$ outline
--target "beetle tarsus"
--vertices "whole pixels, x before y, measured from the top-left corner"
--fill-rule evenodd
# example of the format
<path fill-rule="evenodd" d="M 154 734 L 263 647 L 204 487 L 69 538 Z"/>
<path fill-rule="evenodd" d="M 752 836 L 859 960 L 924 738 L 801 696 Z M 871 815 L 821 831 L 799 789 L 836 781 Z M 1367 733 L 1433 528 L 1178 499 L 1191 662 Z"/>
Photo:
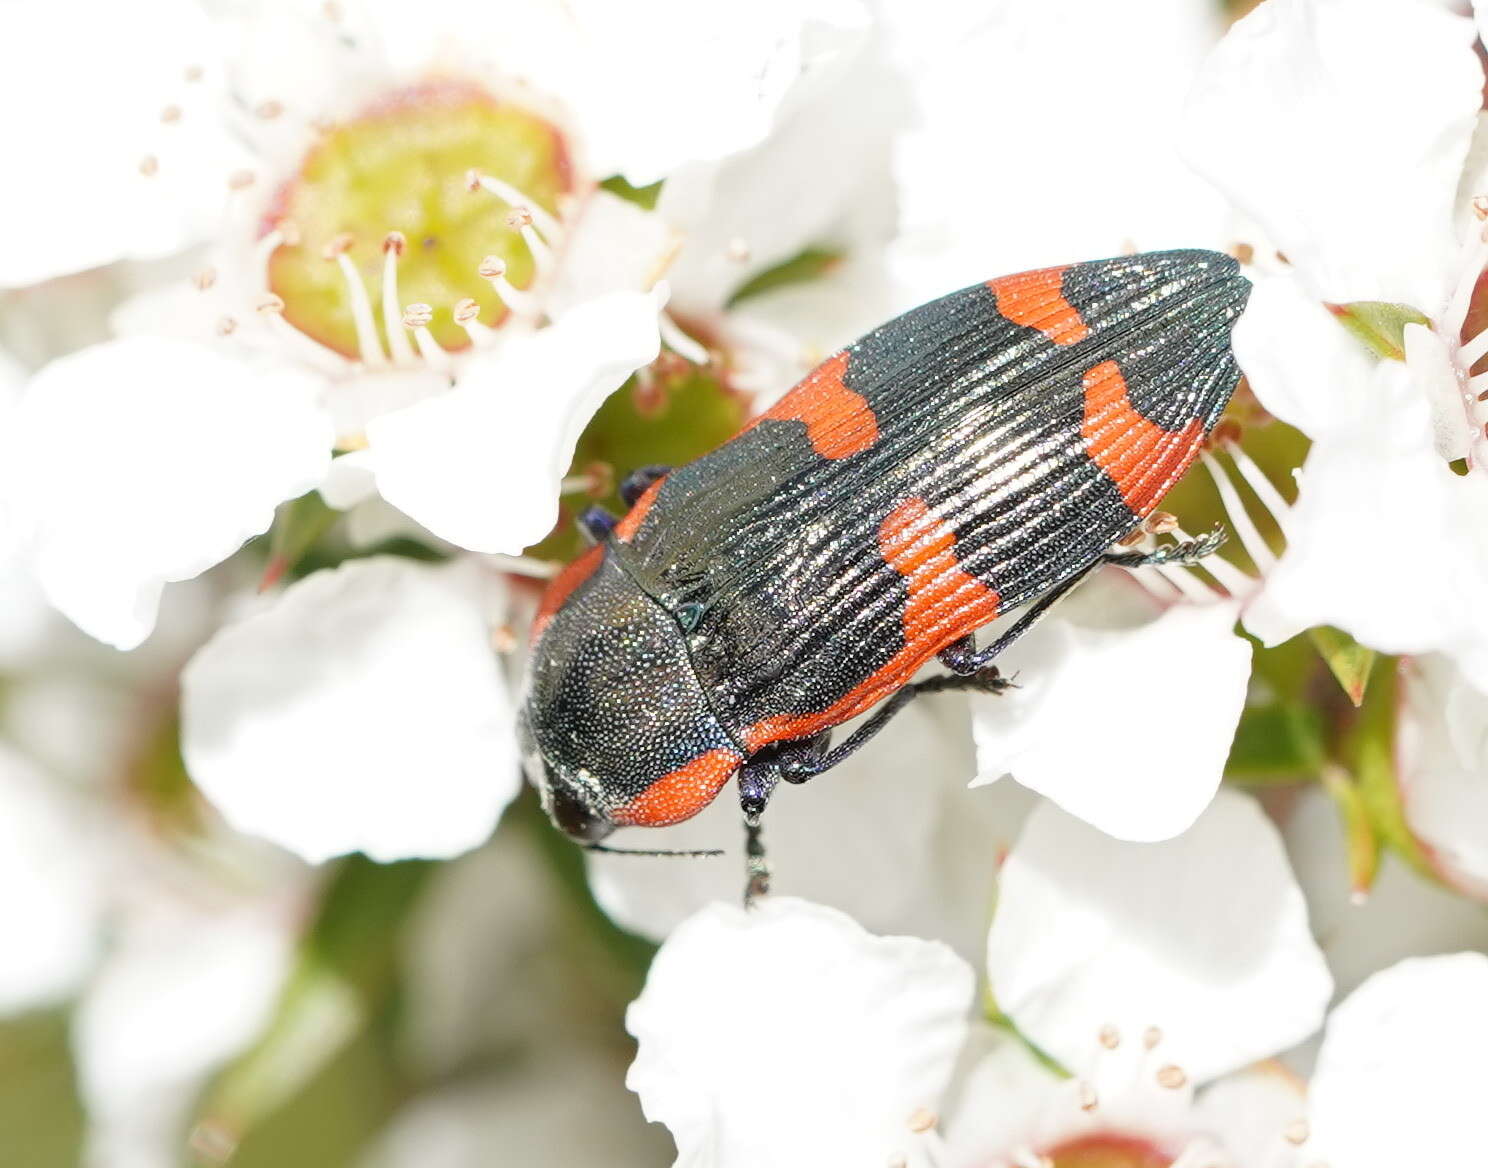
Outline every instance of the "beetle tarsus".
<path fill-rule="evenodd" d="M 746 882 L 744 894 L 745 908 L 751 907 L 757 898 L 768 894 L 770 887 L 770 873 L 763 841 L 760 815 L 756 813 L 745 816 L 746 842 Z"/>
<path fill-rule="evenodd" d="M 644 492 L 656 482 L 670 472 L 671 467 L 662 465 L 647 465 L 630 472 L 621 482 L 618 488 L 619 495 L 626 504 L 633 506 Z"/>
<path fill-rule="evenodd" d="M 1127 568 L 1159 566 L 1170 564 L 1188 566 L 1200 563 L 1202 559 L 1213 553 L 1225 542 L 1226 534 L 1222 528 L 1217 527 L 1196 538 L 1162 546 L 1148 552 L 1108 553 L 1102 557 L 1104 562 Z"/>

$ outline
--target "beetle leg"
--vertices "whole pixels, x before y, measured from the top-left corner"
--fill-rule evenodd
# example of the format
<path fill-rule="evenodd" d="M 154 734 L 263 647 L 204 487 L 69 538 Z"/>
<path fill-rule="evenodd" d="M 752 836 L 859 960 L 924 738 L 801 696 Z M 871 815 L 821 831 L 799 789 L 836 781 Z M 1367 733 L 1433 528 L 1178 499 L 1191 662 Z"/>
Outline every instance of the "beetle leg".
<path fill-rule="evenodd" d="M 1151 552 L 1107 553 L 1102 556 L 1102 562 L 1129 568 L 1170 564 L 1193 565 L 1214 552 L 1225 542 L 1226 534 L 1222 528 L 1217 527 L 1201 536 L 1156 548 Z"/>
<path fill-rule="evenodd" d="M 599 506 L 592 506 L 587 508 L 578 516 L 577 523 L 580 530 L 590 544 L 598 544 L 605 540 L 618 522 L 618 518 L 606 509 Z"/>
<path fill-rule="evenodd" d="M 1087 568 L 1046 593 L 988 648 L 976 651 L 974 639 L 969 635 L 961 638 L 942 649 L 938 655 L 939 659 L 956 674 L 964 676 L 974 675 L 990 666 L 993 660 L 1033 626 L 1049 608 L 1084 579 L 1091 569 Z"/>
<path fill-rule="evenodd" d="M 632 471 L 622 480 L 618 488 L 619 495 L 626 504 L 633 506 L 644 492 L 657 481 L 670 472 L 671 467 L 659 465 L 647 465 Z"/>

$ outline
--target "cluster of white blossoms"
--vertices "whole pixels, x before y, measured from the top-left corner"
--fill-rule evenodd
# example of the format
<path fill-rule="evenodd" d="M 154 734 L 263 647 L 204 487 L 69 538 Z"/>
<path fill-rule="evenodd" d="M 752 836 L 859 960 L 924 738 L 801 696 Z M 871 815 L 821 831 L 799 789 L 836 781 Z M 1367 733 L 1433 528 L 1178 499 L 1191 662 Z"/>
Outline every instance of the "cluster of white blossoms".
<path fill-rule="evenodd" d="M 1000 659 L 1009 693 L 926 698 L 830 777 L 781 794 L 765 822 L 778 895 L 739 908 L 739 811 L 729 792 L 688 823 L 623 845 L 729 849 L 729 859 L 691 862 L 586 854 L 588 889 L 611 922 L 660 946 L 626 1024 L 638 1047 L 627 1084 L 688 1166 L 975 1168 L 1376 1168 L 1473 1161 L 1488 1069 L 1488 529 L 1488 114 L 1483 114 L 1488 11 L 1435 0 L 1267 0 L 1234 23 L 1206 0 L 1155 0 L 1140 12 L 1101 0 L 625 0 L 152 0 L 121 6 L 62 0 L 0 6 L 0 152 L 31 167 L 0 203 L 0 488 L 0 1013 L 77 1001 L 71 1037 L 93 1168 L 172 1163 L 204 1082 L 298 1009 L 328 1050 L 366 1019 L 303 942 L 335 899 L 335 857 L 444 861 L 482 847 L 523 791 L 514 724 L 525 636 L 565 498 L 605 494 L 604 472 L 574 473 L 581 436 L 607 398 L 681 367 L 758 410 L 834 347 L 905 307 L 999 273 L 1138 250 L 1194 245 L 1235 252 L 1257 286 L 1234 339 L 1248 388 L 1177 495 L 1226 524 L 1232 542 L 1200 566 L 1104 570 Z M 432 1091 L 370 1153 L 375 1168 L 488 1163 L 494 1122 L 572 1124 L 550 1099 Z M 476 980 L 536 925 L 483 889 L 448 908 L 415 981 Z M 1175 503 L 1137 536 L 1146 549 L 1207 523 Z M 460 992 L 439 1024 L 451 1048 L 492 999 Z M 240 1135 L 221 1116 L 194 1131 L 196 1153 L 224 1160 Z M 1226 777 L 1276 782 L 1258 798 L 1221 785 Z M 525 886 L 498 863 L 490 878 L 520 900 Z M 608 1100 L 592 1066 L 571 1087 Z M 776 280 L 807 257 L 812 280 Z"/>

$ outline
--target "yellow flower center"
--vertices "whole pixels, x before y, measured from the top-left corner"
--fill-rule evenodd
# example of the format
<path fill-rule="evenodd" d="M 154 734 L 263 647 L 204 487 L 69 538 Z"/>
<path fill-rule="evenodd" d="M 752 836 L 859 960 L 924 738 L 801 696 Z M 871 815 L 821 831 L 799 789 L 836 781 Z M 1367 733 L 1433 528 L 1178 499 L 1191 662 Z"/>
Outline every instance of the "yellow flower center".
<path fill-rule="evenodd" d="M 353 119 L 328 128 L 297 172 L 278 192 L 264 231 L 292 226 L 291 240 L 273 253 L 268 267 L 269 289 L 283 301 L 284 319 L 314 340 L 348 357 L 368 359 L 359 341 L 352 287 L 338 253 L 350 261 L 371 305 L 383 303 L 384 242 L 394 231 L 402 235 L 396 275 L 399 301 L 433 306 L 429 330 L 442 347 L 456 350 L 470 341 L 450 311 L 461 300 L 476 299 L 480 324 L 497 325 L 507 310 L 478 270 L 486 256 L 504 261 L 506 277 L 516 288 L 528 287 L 536 276 L 533 254 L 500 200 L 469 190 L 467 176 L 473 169 L 502 180 L 551 213 L 572 183 L 567 149 L 559 131 L 545 119 L 465 82 L 436 82 L 397 91 Z M 389 345 L 384 312 L 371 312 L 380 345 Z"/>

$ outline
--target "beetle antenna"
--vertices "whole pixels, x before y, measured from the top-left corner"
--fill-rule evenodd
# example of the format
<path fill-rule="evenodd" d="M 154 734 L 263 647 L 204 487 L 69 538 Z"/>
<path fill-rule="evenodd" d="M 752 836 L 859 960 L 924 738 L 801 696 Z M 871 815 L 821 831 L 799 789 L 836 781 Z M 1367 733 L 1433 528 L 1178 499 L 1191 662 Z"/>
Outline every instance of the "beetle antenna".
<path fill-rule="evenodd" d="M 724 849 L 676 850 L 652 850 L 619 848 L 595 843 L 583 845 L 584 849 L 597 853 L 649 857 L 716 857 L 724 854 Z"/>

